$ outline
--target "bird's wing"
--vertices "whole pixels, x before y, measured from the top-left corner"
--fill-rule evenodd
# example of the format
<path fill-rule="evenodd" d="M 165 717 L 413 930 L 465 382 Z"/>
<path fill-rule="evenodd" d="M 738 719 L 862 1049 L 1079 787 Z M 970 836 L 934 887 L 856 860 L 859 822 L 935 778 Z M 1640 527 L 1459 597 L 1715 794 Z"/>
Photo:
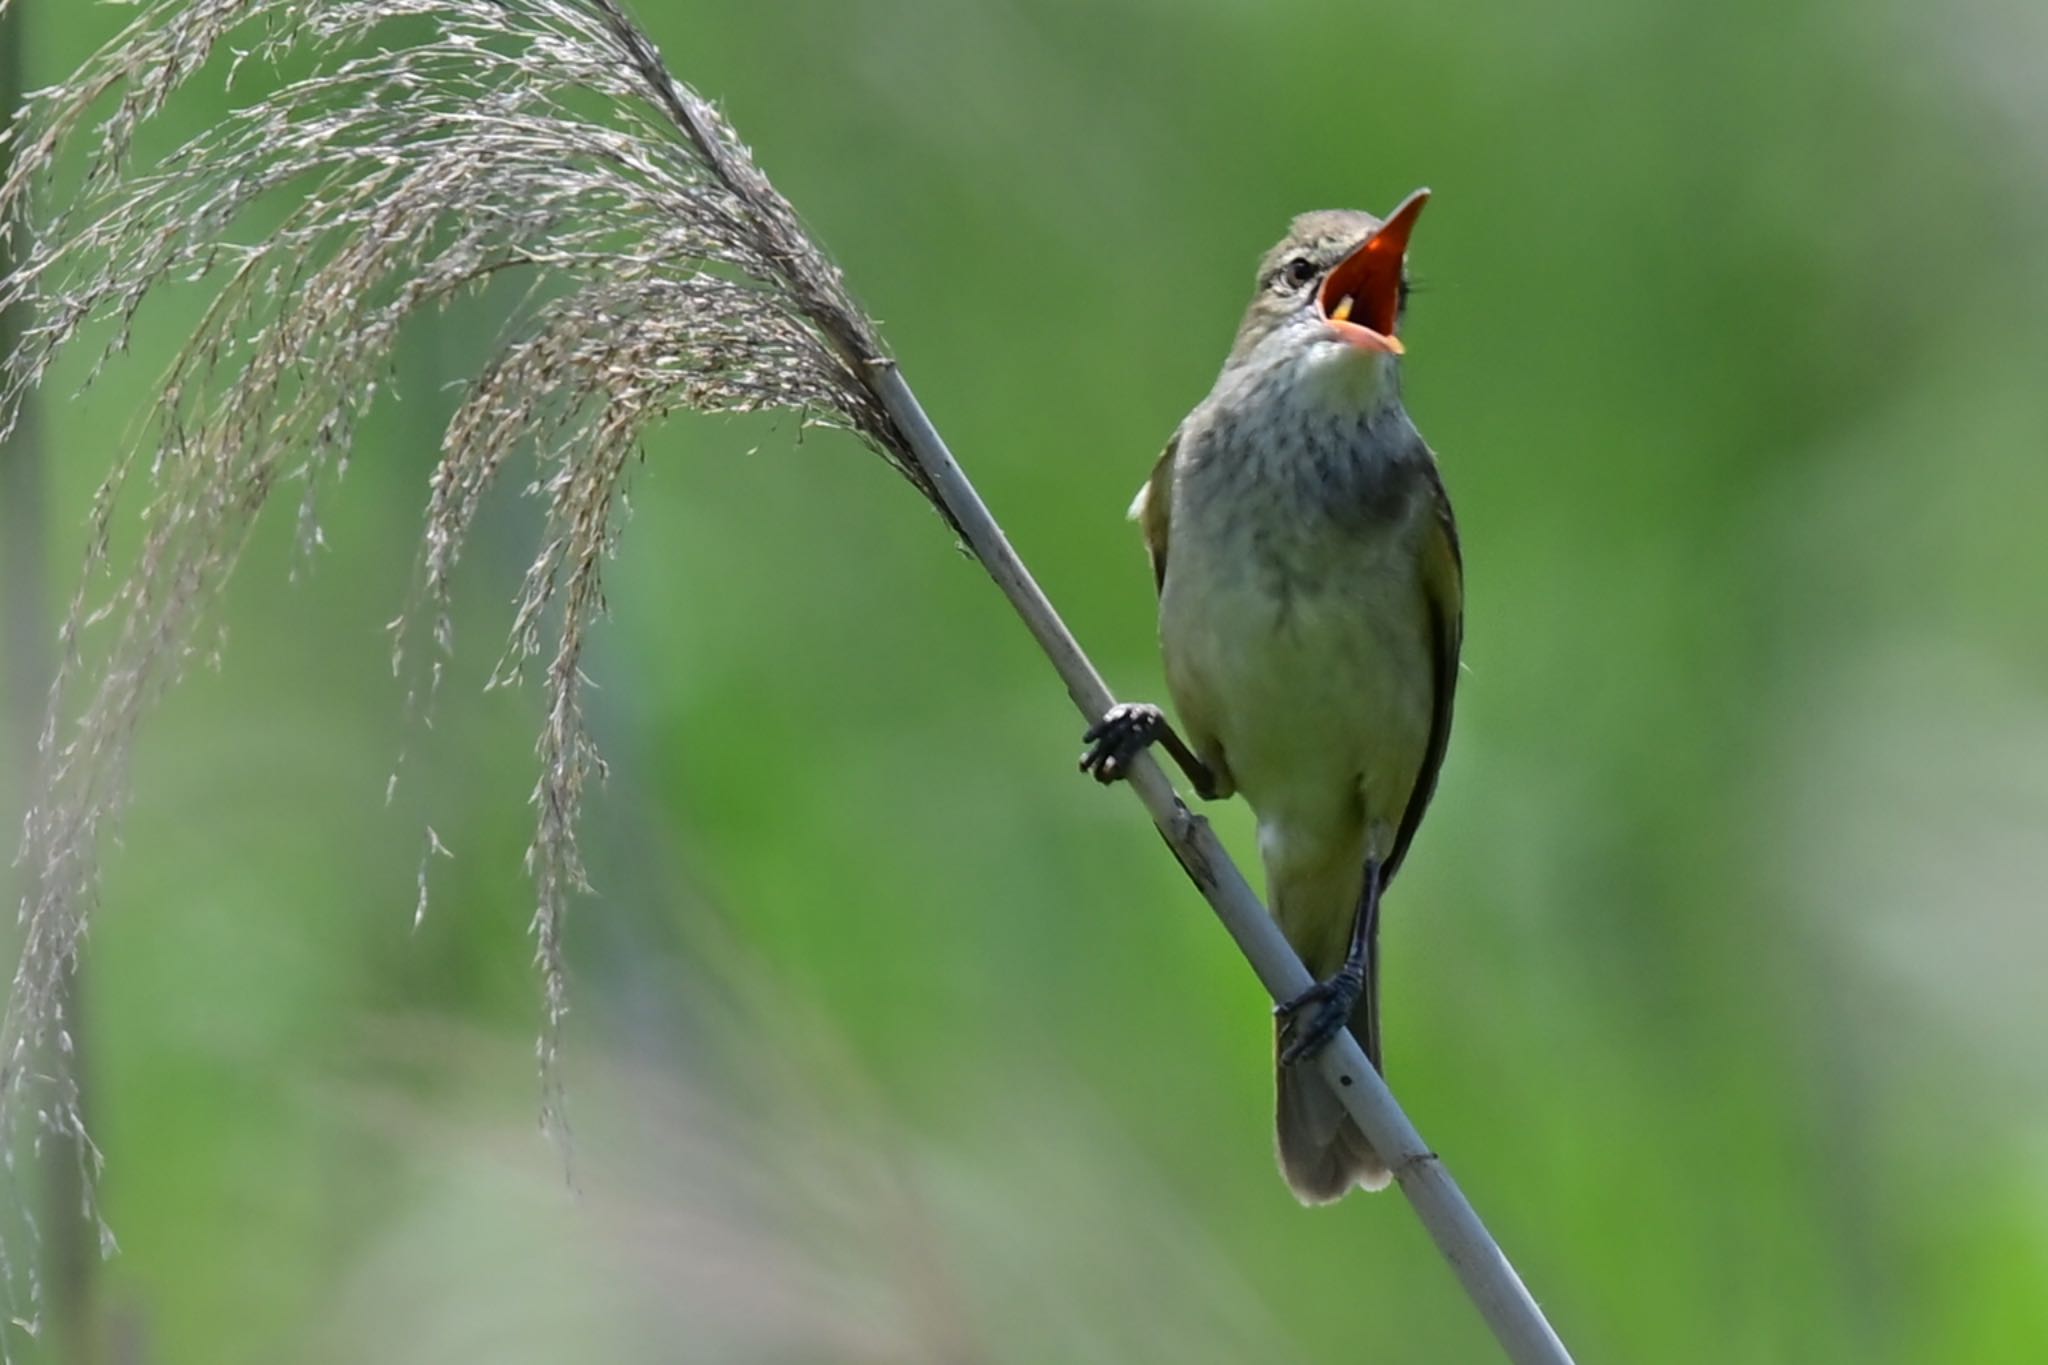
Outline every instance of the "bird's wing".
<path fill-rule="evenodd" d="M 1129 518 L 1139 523 L 1155 576 L 1155 587 L 1162 589 L 1166 573 L 1171 503 L 1173 464 L 1182 434 L 1177 430 L 1157 460 L 1146 484 L 1140 489 L 1129 510 Z"/>
<path fill-rule="evenodd" d="M 1425 533 L 1421 565 L 1421 581 L 1433 647 L 1434 682 L 1431 727 L 1422 764 L 1401 821 L 1384 873 L 1389 882 L 1402 862 L 1434 792 L 1450 734 L 1462 641 L 1463 587 L 1462 558 L 1455 518 L 1441 480 L 1432 462 L 1429 468 L 1430 521 Z"/>

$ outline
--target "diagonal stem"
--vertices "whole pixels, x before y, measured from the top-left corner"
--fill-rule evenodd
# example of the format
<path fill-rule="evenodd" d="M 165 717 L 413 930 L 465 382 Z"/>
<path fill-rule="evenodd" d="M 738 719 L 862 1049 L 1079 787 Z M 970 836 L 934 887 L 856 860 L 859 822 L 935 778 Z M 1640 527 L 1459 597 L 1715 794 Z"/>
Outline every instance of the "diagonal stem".
<path fill-rule="evenodd" d="M 1571 1356 L 1439 1157 L 1428 1147 L 1349 1032 L 1343 1031 L 1318 1055 L 1317 1064 L 1392 1171 L 1414 1209 L 1514 1365 L 1571 1365 Z M 1098 721 L 1116 700 L 976 492 L 893 361 L 873 363 L 873 388 L 967 542 L 1049 658 L 1086 722 Z M 1310 987 L 1312 979 L 1206 821 L 1190 812 L 1152 756 L 1141 753 L 1130 767 L 1129 782 L 1185 870 L 1209 902 L 1275 1001 L 1291 999 Z"/>

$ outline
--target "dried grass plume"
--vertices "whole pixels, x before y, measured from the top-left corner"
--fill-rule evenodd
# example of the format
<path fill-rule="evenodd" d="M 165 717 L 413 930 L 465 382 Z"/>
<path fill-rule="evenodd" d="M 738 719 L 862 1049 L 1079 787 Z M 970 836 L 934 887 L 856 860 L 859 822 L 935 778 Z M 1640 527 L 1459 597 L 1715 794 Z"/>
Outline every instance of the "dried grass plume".
<path fill-rule="evenodd" d="M 523 581 L 499 679 L 537 673 L 544 701 L 529 866 L 536 893 L 533 927 L 548 1013 L 540 1047 L 548 1121 L 559 1120 L 552 1066 L 566 1007 L 563 915 L 584 882 L 575 833 L 584 786 L 603 770 L 580 711 L 582 650 L 603 605 L 603 567 L 619 530 L 623 482 L 645 429 L 677 409 L 733 413 L 774 407 L 857 432 L 927 495 L 933 493 L 871 389 L 882 345 L 833 268 L 712 106 L 670 76 L 654 45 L 613 0 L 172 0 L 147 8 L 64 84 L 36 93 L 1 135 L 0 232 L 21 253 L 0 300 L 30 315 L 22 345 L 0 360 L 0 436 L 63 351 L 89 341 L 103 364 L 125 350 L 133 321 L 161 286 L 200 284 L 209 306 L 163 380 L 138 442 L 116 453 L 92 511 L 88 569 L 65 623 L 36 800 L 24 824 L 24 950 L 0 1027 L 0 1129 L 75 1142 L 89 1175 L 99 1163 L 80 1122 L 57 986 L 94 909 L 101 847 L 121 812 L 138 722 L 206 645 L 208 616 L 256 520 L 288 489 L 304 549 L 320 541 L 320 499 L 347 469 L 358 424 L 391 371 L 394 343 L 407 319 L 508 277 L 525 285 L 515 323 L 458 401 L 429 484 L 415 598 L 394 625 L 394 666 L 424 630 L 432 662 L 412 672 L 429 700 L 449 638 L 450 582 L 486 491 L 513 462 L 546 509 L 545 535 Z M 137 133 L 202 72 L 232 84 L 245 66 L 280 84 L 156 161 L 135 164 Z M 132 566 L 113 572 L 108 548 L 120 515 L 137 517 L 143 537 Z M 280 212 L 251 230 L 261 204 Z"/>
<path fill-rule="evenodd" d="M 137 312 L 162 285 L 198 281 L 210 304 L 164 380 L 140 441 L 118 453 L 93 514 L 90 571 L 65 623 L 36 801 L 25 822 L 24 954 L 0 1026 L 0 1126 L 14 1151 L 26 1133 L 71 1142 L 89 1178 L 98 1162 L 80 1123 L 57 988 L 94 905 L 100 847 L 120 814 L 137 724 L 205 644 L 203 626 L 251 528 L 281 487 L 293 486 L 302 543 L 318 543 L 320 498 L 347 465 L 357 424 L 384 382 L 402 323 L 503 276 L 525 281 L 525 308 L 456 407 L 428 490 L 416 596 L 396 627 L 399 660 L 419 627 L 428 631 L 427 698 L 447 647 L 449 582 L 487 490 L 511 461 L 530 461 L 547 528 L 523 583 L 501 678 L 536 672 L 544 703 L 530 863 L 546 1014 L 540 1046 L 547 1118 L 559 1119 L 553 1068 L 566 1002 L 561 927 L 583 879 L 575 833 L 583 788 L 602 769 L 580 712 L 582 649 L 603 607 L 603 568 L 619 530 L 624 480 L 643 430 L 673 411 L 785 410 L 855 431 L 941 510 L 1032 632 L 1087 722 L 1107 712 L 1112 695 L 967 480 L 839 277 L 712 107 L 676 79 L 615 0 L 162 0 L 60 86 L 38 93 L 3 135 L 0 228 L 23 262 L 0 283 L 0 306 L 31 310 L 23 344 L 0 360 L 0 433 L 61 352 L 90 336 L 116 355 Z M 1569 1355 L 1462 1193 L 1347 1033 L 1314 1061 L 1379 1151 L 1509 1358 L 1519 1365 L 1569 1365 Z M 1140 756 L 1127 784 L 1276 1000 L 1308 987 L 1306 970 L 1207 824 L 1190 813 L 1155 762 Z M 271 68 L 283 83 L 158 160 L 133 165 L 137 134 L 195 74 Z M 125 573 L 110 569 L 108 545 L 129 484 L 140 478 L 141 549 Z"/>

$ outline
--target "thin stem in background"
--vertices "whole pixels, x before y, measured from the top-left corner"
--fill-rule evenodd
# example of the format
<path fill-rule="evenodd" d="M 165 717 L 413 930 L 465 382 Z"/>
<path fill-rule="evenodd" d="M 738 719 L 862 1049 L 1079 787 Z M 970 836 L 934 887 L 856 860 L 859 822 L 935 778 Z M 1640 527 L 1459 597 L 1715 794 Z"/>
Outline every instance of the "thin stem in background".
<path fill-rule="evenodd" d="M 46 464 L 35 396 L 25 395 L 11 433 L 0 441 L 0 672 L 5 672 L 7 764 L 12 780 L 4 798 L 10 828 L 32 801 L 45 699 L 52 679 L 54 624 L 49 595 Z M 58 1159 L 43 1163 L 42 1205 L 47 1236 L 42 1248 L 42 1267 L 57 1359 L 69 1365 L 92 1365 L 98 1358 L 95 1302 L 99 1256 L 87 1233 L 92 1221 L 82 1215 L 85 1191 L 77 1161 Z M 82 1016 L 83 992 L 82 965 L 76 958 L 64 966 L 55 1005 L 69 1046 L 67 1066 L 78 1087 L 80 1114 L 90 1112 L 87 1031 Z M 0 127 L 22 103 L 30 0 L 0 9 Z M 25 329 L 26 305 L 0 309 L 0 356 L 12 354 Z M 0 280 L 13 272 L 22 242 L 0 235 Z M 12 144 L 0 145 L 0 182 L 9 178 Z M 17 868 L 18 879 L 36 875 L 26 863 Z"/>

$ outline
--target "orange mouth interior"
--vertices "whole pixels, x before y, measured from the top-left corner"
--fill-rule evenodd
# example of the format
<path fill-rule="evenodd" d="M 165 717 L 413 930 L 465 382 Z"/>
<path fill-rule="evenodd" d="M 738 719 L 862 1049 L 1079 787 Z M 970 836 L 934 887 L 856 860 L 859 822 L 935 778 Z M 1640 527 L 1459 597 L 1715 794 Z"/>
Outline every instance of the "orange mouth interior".
<path fill-rule="evenodd" d="M 1324 317 L 1341 329 L 1348 326 L 1370 331 L 1378 341 L 1393 342 L 1398 322 L 1404 259 L 1413 226 L 1429 196 L 1427 189 L 1410 194 L 1379 229 L 1327 276 L 1319 293 L 1319 305 Z M 1385 348 L 1400 352 L 1397 344 Z"/>

